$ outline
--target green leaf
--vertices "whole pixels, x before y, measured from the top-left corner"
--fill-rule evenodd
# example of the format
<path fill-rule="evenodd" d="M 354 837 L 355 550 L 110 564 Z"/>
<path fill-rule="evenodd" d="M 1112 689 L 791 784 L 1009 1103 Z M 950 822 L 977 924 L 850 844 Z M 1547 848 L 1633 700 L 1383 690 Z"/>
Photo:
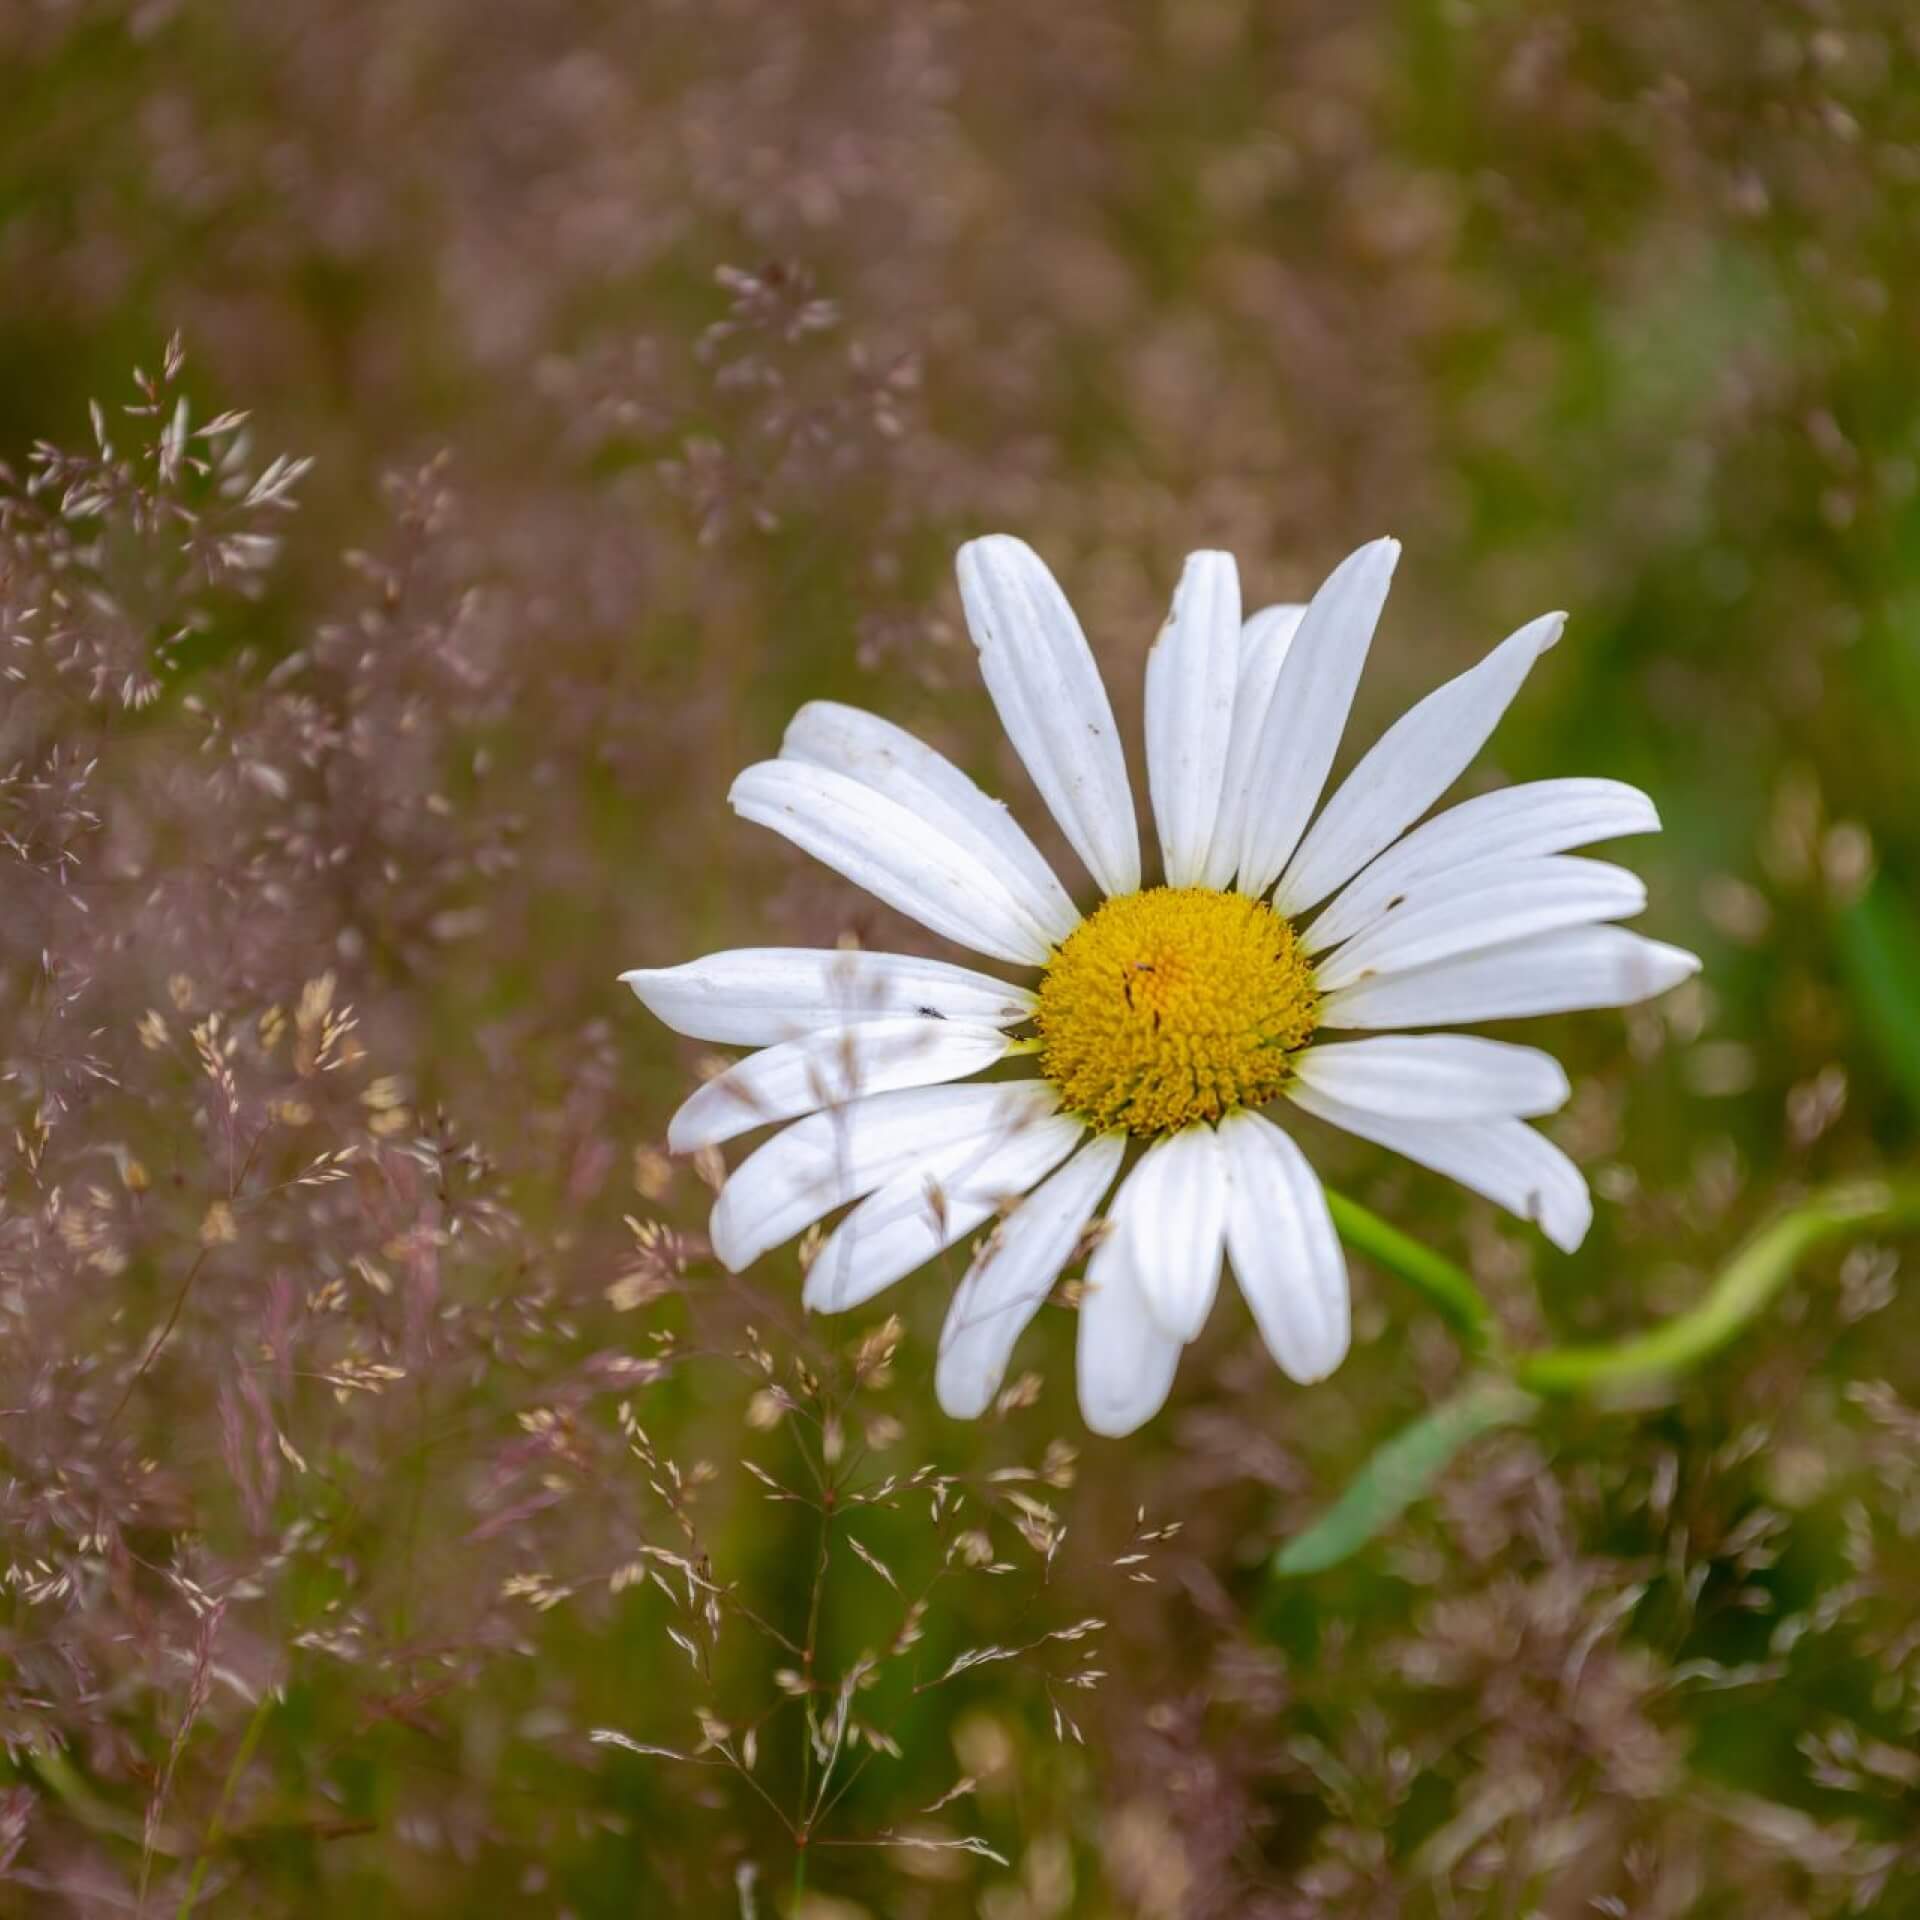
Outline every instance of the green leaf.
<path fill-rule="evenodd" d="M 1275 1553 L 1273 1571 L 1282 1578 L 1321 1572 L 1343 1561 L 1393 1524 L 1431 1485 L 1456 1454 L 1474 1438 L 1497 1427 L 1526 1423 L 1540 1403 L 1505 1379 L 1483 1377 L 1398 1432 L 1377 1449 L 1332 1507 Z"/>
<path fill-rule="evenodd" d="M 1859 899 L 1835 915 L 1835 935 L 1852 1002 L 1890 1077 L 1899 1084 L 1911 1109 L 1920 1114 L 1920 914 L 1882 874 Z"/>

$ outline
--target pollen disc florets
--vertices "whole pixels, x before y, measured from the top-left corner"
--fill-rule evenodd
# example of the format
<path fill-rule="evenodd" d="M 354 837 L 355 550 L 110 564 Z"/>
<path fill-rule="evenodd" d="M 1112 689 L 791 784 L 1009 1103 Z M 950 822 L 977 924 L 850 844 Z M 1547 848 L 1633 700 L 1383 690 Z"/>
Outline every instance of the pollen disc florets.
<path fill-rule="evenodd" d="M 1274 1099 L 1289 1078 L 1291 1057 L 1312 1035 L 1317 1009 L 1312 971 L 1289 923 L 1257 899 L 1209 888 L 1159 888 L 1110 898 L 1062 943 L 1040 982 L 1036 1015 L 1042 1072 L 1059 1088 L 1064 1107 L 1096 1127 L 1154 1136 Z"/>

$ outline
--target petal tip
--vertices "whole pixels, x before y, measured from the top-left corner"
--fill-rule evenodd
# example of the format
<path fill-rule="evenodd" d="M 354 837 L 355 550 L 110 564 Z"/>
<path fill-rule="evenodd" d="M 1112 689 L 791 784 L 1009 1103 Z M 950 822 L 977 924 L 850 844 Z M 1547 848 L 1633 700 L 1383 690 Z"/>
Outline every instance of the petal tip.
<path fill-rule="evenodd" d="M 660 986 L 679 970 L 672 968 L 649 969 L 636 968 L 624 971 L 618 977 L 619 982 L 626 985 L 643 1006 L 660 1018 L 654 996 Z"/>
<path fill-rule="evenodd" d="M 942 1365 L 937 1367 L 935 1380 L 936 1400 L 943 1413 L 952 1419 L 964 1421 L 976 1420 L 984 1413 L 992 1398 L 992 1390 L 979 1391 L 980 1382 L 974 1377 L 955 1377 L 957 1371 Z"/>
<path fill-rule="evenodd" d="M 982 570 L 995 563 L 1007 566 L 1017 566 L 1030 562 L 1043 565 L 1031 545 L 1019 536 L 1002 532 L 992 532 L 967 540 L 957 549 L 955 560 L 956 572 L 964 588 L 969 580 L 977 578 Z"/>
<path fill-rule="evenodd" d="M 1303 1361 L 1297 1360 L 1291 1375 L 1296 1384 L 1304 1386 L 1317 1385 L 1330 1378 L 1343 1364 L 1350 1350 L 1350 1337 L 1343 1334 L 1336 1345 L 1330 1344 L 1324 1355 L 1317 1353 Z"/>
<path fill-rule="evenodd" d="M 1142 1411 L 1136 1408 L 1109 1409 L 1090 1404 L 1083 1398 L 1081 1402 L 1082 1419 L 1089 1431 L 1103 1438 L 1121 1439 L 1129 1436 L 1147 1423 L 1159 1410 L 1158 1406 Z"/>
<path fill-rule="evenodd" d="M 726 1197 L 724 1189 L 713 1209 L 709 1219 L 708 1240 L 714 1255 L 729 1273 L 738 1274 L 752 1262 L 753 1250 L 736 1235 L 732 1220 L 726 1210 Z"/>
<path fill-rule="evenodd" d="M 1593 1204 L 1590 1190 L 1582 1178 L 1578 1184 L 1577 1199 L 1571 1192 L 1564 1197 L 1564 1205 L 1551 1202 L 1543 1195 L 1535 1196 L 1533 1218 L 1546 1238 L 1562 1253 L 1570 1255 L 1578 1251 L 1590 1231 L 1593 1221 Z"/>

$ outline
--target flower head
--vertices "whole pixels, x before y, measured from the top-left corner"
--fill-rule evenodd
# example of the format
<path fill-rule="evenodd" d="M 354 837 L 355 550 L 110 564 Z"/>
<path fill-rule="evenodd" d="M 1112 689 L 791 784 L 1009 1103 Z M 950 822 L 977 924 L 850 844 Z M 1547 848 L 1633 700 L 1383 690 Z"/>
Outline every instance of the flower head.
<path fill-rule="evenodd" d="M 936 1389 L 949 1413 L 977 1415 L 997 1391 L 1020 1333 L 1090 1238 L 1079 1330 L 1080 1405 L 1091 1428 L 1123 1434 L 1154 1414 L 1230 1265 L 1274 1359 L 1296 1381 L 1321 1379 L 1344 1357 L 1349 1337 L 1347 1274 L 1321 1185 L 1268 1108 L 1285 1102 L 1442 1173 L 1577 1247 L 1592 1218 L 1585 1179 L 1528 1121 L 1562 1105 L 1570 1089 L 1558 1062 L 1538 1050 L 1466 1035 L 1401 1031 L 1630 1003 L 1666 990 L 1698 969 L 1693 956 L 1611 925 L 1646 905 L 1637 877 L 1569 850 L 1659 827 L 1645 795 L 1607 779 L 1560 779 L 1507 788 L 1425 816 L 1476 755 L 1565 617 L 1536 619 L 1401 718 L 1317 811 L 1399 550 L 1389 539 L 1362 548 L 1334 570 L 1310 604 L 1242 616 L 1235 562 L 1216 552 L 1191 556 L 1146 670 L 1146 765 L 1164 883 L 1144 886 L 1133 796 L 1109 701 L 1080 625 L 1052 575 L 1024 542 L 996 535 L 961 549 L 960 590 L 986 682 L 1015 750 L 1104 898 L 1085 915 L 1012 815 L 942 755 L 882 718 L 827 702 L 802 708 L 775 758 L 740 775 L 731 804 L 955 944 L 1039 974 L 1032 988 L 942 961 L 882 953 L 754 949 L 622 976 L 662 1021 L 694 1038 L 759 1048 L 699 1089 L 674 1116 L 669 1144 L 687 1151 L 788 1122 L 734 1171 L 713 1208 L 714 1252 L 735 1271 L 852 1201 L 809 1267 L 805 1303 L 826 1312 L 858 1305 L 966 1236 L 990 1227 L 955 1295 L 942 1338 Z"/>

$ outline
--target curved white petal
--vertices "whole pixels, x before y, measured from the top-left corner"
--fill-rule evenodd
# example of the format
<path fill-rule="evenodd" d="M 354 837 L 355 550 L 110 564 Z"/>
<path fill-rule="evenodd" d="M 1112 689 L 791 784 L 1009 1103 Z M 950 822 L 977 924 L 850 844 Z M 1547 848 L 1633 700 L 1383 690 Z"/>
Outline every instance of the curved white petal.
<path fill-rule="evenodd" d="M 1469 798 L 1414 829 L 1359 873 L 1305 931 L 1302 944 L 1309 953 L 1322 951 L 1360 932 L 1407 893 L 1474 865 L 1561 853 L 1604 840 L 1658 831 L 1661 821 L 1650 798 L 1621 782 L 1595 778 L 1568 778 L 1529 783 Z"/>
<path fill-rule="evenodd" d="M 940 960 L 860 950 L 753 948 L 724 951 L 670 968 L 629 970 L 620 976 L 649 1010 L 672 1030 L 695 1039 L 724 1044 L 758 1046 L 783 1042 L 817 1030 L 912 1014 L 1007 1027 L 1031 1018 L 1036 1003 L 1033 993 L 980 972 Z"/>
<path fill-rule="evenodd" d="M 1550 1241 L 1567 1253 L 1579 1247 L 1592 1223 L 1592 1202 L 1584 1177 L 1564 1153 L 1523 1121 L 1510 1119 L 1464 1123 L 1397 1119 L 1357 1109 L 1296 1083 L 1289 1094 L 1304 1111 L 1445 1176 L 1538 1226 Z"/>
<path fill-rule="evenodd" d="M 1258 726 L 1236 885 L 1244 893 L 1257 896 L 1267 891 L 1292 855 L 1323 788 L 1340 740 L 1400 550 L 1398 541 L 1383 538 L 1361 548 L 1335 567 L 1307 607 Z"/>
<path fill-rule="evenodd" d="M 1247 619 L 1242 628 L 1231 732 L 1214 832 L 1200 884 L 1217 889 L 1227 888 L 1237 869 L 1246 825 L 1255 750 L 1282 666 L 1306 610 L 1304 605 L 1279 604 L 1261 610 Z"/>
<path fill-rule="evenodd" d="M 1402 1119 L 1452 1121 L 1541 1116 L 1558 1110 L 1570 1096 L 1570 1085 L 1560 1062 L 1541 1050 L 1473 1036 L 1397 1034 L 1340 1043 L 1324 1043 L 1306 1048 L 1294 1063 L 1299 1079 L 1315 1091 L 1354 1107 Z"/>
<path fill-rule="evenodd" d="M 1109 1218 L 1109 1230 L 1090 1258 L 1079 1314 L 1076 1363 L 1078 1397 L 1083 1417 L 1092 1432 L 1116 1438 L 1134 1431 L 1160 1410 L 1170 1389 L 1183 1343 L 1162 1332 L 1137 1285 L 1133 1239 L 1115 1218 Z M 1116 1214 L 1138 1175 L 1138 1167 L 1121 1187 Z"/>
<path fill-rule="evenodd" d="M 1044 929 L 1029 917 L 990 865 L 973 850 L 940 833 L 909 808 L 841 773 L 799 761 L 773 760 L 752 765 L 735 779 L 728 800 L 742 817 L 772 829 L 881 900 L 956 943 L 1018 965 L 1044 965 L 1052 944 Z"/>
<path fill-rule="evenodd" d="M 980 656 L 983 676 L 1009 738 L 1067 838 L 1107 894 L 1134 892 L 1141 882 L 1138 832 L 1120 737 L 1096 664 L 1073 610 L 1047 567 L 1027 544 L 1009 535 L 992 535 L 961 547 L 956 569 L 968 626 Z"/>
<path fill-rule="evenodd" d="M 1350 1341 L 1350 1304 L 1346 1266 L 1320 1182 L 1291 1138 L 1262 1115 L 1244 1111 L 1221 1123 L 1218 1134 L 1229 1169 L 1230 1197 L 1226 1235 L 1229 1260 L 1267 1347 L 1285 1374 L 1304 1385 L 1326 1377 L 1342 1362 Z"/>
<path fill-rule="evenodd" d="M 1455 887 L 1444 883 L 1407 896 L 1403 904 L 1316 965 L 1315 980 L 1325 994 L 1370 978 L 1407 971 L 1556 929 L 1632 916 L 1646 907 L 1645 884 L 1629 870 L 1578 857 L 1552 856 L 1536 860 L 1494 863 L 1475 869 Z"/>
<path fill-rule="evenodd" d="M 984 1411 L 1000 1387 L 1017 1340 L 1048 1295 L 1119 1169 L 1125 1146 L 1125 1136 L 1107 1133 L 1092 1140 L 1016 1207 L 988 1241 L 957 1288 L 942 1331 L 936 1374 L 938 1404 L 953 1418 L 972 1419 Z"/>
<path fill-rule="evenodd" d="M 861 1305 L 1018 1200 L 1070 1153 L 1086 1129 L 1079 1119 L 1051 1113 L 1013 1128 L 938 1151 L 894 1176 L 851 1211 L 820 1246 L 807 1274 L 802 1303 L 811 1310 L 831 1314 Z"/>
<path fill-rule="evenodd" d="M 1114 1210 L 1114 1229 L 1131 1241 L 1130 1269 L 1141 1295 L 1162 1331 L 1183 1343 L 1197 1337 L 1213 1304 L 1219 1282 L 1227 1202 L 1226 1163 L 1212 1125 L 1198 1124 L 1162 1137 L 1147 1150 L 1122 1190 Z"/>
<path fill-rule="evenodd" d="M 709 1235 L 717 1258 L 736 1272 L 846 1202 L 864 1196 L 935 1153 L 981 1139 L 1008 1137 L 1049 1115 L 1056 1101 L 1052 1089 L 1039 1080 L 994 1084 L 970 1083 L 881 1093 L 799 1119 L 757 1149 L 730 1176 L 712 1208 Z"/>
<path fill-rule="evenodd" d="M 1342 885 L 1433 805 L 1474 759 L 1498 723 L 1536 660 L 1560 638 L 1567 616 L 1556 611 L 1533 621 L 1506 639 L 1480 663 L 1430 694 L 1396 722 L 1354 768 L 1314 823 L 1284 872 L 1275 895 L 1276 910 L 1290 917 L 1299 916 Z"/>
<path fill-rule="evenodd" d="M 992 798 L 947 758 L 904 729 L 863 710 L 833 702 L 806 703 L 788 724 L 780 755 L 842 773 L 907 808 L 930 827 L 970 850 L 994 871 L 1027 916 L 1054 943 L 1065 939 L 1079 922 L 1078 911 L 1043 856 L 1003 803 Z"/>
<path fill-rule="evenodd" d="M 677 1111 L 668 1127 L 668 1148 L 682 1153 L 721 1143 L 756 1128 L 876 1093 L 962 1080 L 1006 1057 L 1011 1043 L 997 1027 L 911 1015 L 821 1031 L 754 1053 L 703 1084 Z"/>
<path fill-rule="evenodd" d="M 1692 954 L 1615 926 L 1562 929 L 1407 972 L 1375 977 L 1325 997 L 1318 1018 L 1323 1029 L 1395 1029 L 1463 1024 L 1628 1005 L 1661 994 L 1698 972 L 1701 962 Z"/>
<path fill-rule="evenodd" d="M 1227 552 L 1196 552 L 1188 558 L 1167 619 L 1148 656 L 1145 684 L 1145 728 L 1150 795 L 1168 885 L 1182 887 L 1198 883 L 1205 869 L 1215 827 L 1232 729 L 1240 647 L 1240 590 L 1236 562 Z"/>

